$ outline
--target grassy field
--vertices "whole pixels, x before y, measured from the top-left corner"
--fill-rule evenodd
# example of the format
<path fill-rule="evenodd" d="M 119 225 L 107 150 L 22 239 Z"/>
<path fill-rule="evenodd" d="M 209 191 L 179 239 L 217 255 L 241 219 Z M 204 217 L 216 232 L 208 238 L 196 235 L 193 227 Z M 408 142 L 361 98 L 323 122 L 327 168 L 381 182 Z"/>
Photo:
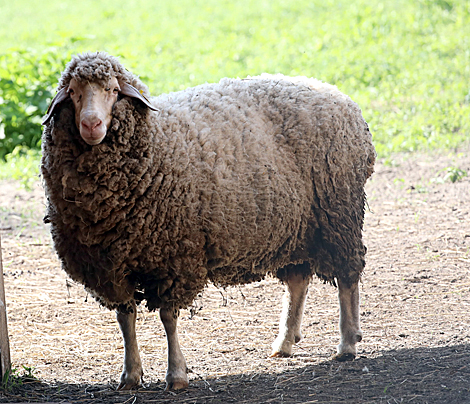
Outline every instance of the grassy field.
<path fill-rule="evenodd" d="M 40 133 L 40 118 L 55 87 L 58 74 L 71 54 L 86 51 L 104 50 L 121 57 L 128 68 L 143 78 L 154 94 L 179 90 L 208 81 L 216 81 L 225 76 L 242 77 L 265 72 L 312 76 L 336 85 L 360 105 L 372 131 L 379 156 L 386 157 L 394 152 L 433 149 L 451 149 L 462 144 L 470 132 L 470 2 L 463 0 L 393 0 L 387 1 L 343 0 L 242 0 L 235 2 L 224 0 L 175 0 L 171 1 L 129 0 L 65 2 L 61 0 L 46 0 L 34 3 L 29 0 L 0 1 L 0 36 L 0 157 L 2 145 L 27 144 L 37 146 Z M 0 175 L 9 175 L 9 165 L 0 169 Z M 31 142 L 25 142 L 23 132 L 33 137 Z"/>

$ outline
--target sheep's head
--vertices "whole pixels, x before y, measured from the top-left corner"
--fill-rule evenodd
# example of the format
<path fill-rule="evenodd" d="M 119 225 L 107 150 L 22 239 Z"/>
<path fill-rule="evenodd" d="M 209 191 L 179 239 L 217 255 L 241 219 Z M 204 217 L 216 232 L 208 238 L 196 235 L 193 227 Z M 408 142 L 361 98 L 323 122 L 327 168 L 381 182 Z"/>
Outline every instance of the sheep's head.
<path fill-rule="evenodd" d="M 132 97 L 139 100 L 152 110 L 157 110 L 143 94 L 143 92 L 138 90 L 122 78 L 123 76 L 132 77 L 129 73 L 115 72 L 115 70 L 124 69 L 115 59 L 105 54 L 99 53 L 91 55 L 86 54 L 75 59 L 68 65 L 64 73 L 60 84 L 61 88 L 52 101 L 42 124 L 47 125 L 60 105 L 68 99 L 72 100 L 75 113 L 75 123 L 84 141 L 90 145 L 99 144 L 104 138 L 111 124 L 113 107 L 118 100 L 119 95 Z M 119 74 L 122 79 L 117 79 Z"/>

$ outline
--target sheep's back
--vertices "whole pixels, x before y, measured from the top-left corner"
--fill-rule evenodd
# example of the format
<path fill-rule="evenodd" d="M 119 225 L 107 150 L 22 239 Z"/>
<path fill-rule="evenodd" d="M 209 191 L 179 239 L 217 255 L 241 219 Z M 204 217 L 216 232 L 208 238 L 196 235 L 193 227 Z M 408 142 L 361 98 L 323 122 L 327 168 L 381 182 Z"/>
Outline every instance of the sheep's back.
<path fill-rule="evenodd" d="M 199 87 L 183 92 L 157 98 L 154 103 L 161 111 L 159 121 L 163 132 L 175 146 L 169 147 L 172 152 L 172 166 L 184 166 L 184 182 L 190 183 L 199 203 L 197 214 L 200 231 L 204 234 L 209 277 L 218 284 L 240 283 L 259 279 L 269 270 L 273 270 L 288 263 L 290 252 L 296 249 L 302 220 L 310 209 L 301 171 L 296 163 L 293 151 L 279 146 L 275 137 L 280 128 L 263 113 L 247 88 L 236 89 L 232 92 L 216 85 Z"/>
<path fill-rule="evenodd" d="M 209 84 L 156 98 L 155 105 L 162 110 L 160 118 L 163 132 L 174 139 L 181 138 L 179 147 L 174 150 L 189 150 L 187 170 L 195 175 L 192 180 L 197 184 L 200 204 L 199 216 L 205 237 L 209 272 L 214 281 L 224 284 L 252 280 L 290 263 L 298 263 L 312 258 L 306 250 L 313 241 L 315 228 L 327 223 L 325 216 L 361 215 L 353 212 L 363 210 L 363 186 L 371 171 L 374 154 L 366 124 L 357 105 L 334 87 L 312 79 L 268 76 L 243 80 L 225 79 L 217 84 Z M 334 275 L 326 273 L 330 281 Z"/>

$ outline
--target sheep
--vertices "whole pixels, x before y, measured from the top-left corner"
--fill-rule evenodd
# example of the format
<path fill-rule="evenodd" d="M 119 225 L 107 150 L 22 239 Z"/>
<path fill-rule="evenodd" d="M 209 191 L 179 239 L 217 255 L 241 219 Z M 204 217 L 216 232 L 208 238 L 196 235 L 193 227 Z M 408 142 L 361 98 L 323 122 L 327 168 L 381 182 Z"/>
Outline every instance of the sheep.
<path fill-rule="evenodd" d="M 176 328 L 180 310 L 189 306 L 209 282 L 221 287 L 257 282 L 270 273 L 286 285 L 278 336 L 272 345 L 272 356 L 291 356 L 294 343 L 302 339 L 301 324 L 309 282 L 314 275 L 338 288 L 340 311 L 340 342 L 337 348 L 336 360 L 352 360 L 356 354 L 356 345 L 362 338 L 359 320 L 359 281 L 364 268 L 366 249 L 362 241 L 365 196 L 364 185 L 372 173 L 376 156 L 368 126 L 357 104 L 333 86 L 314 79 L 265 74 L 244 79 L 222 79 L 219 83 L 205 84 L 179 92 L 151 97 L 147 87 L 115 58 L 103 52 L 78 54 L 67 64 L 43 122 L 41 171 L 47 200 L 45 222 L 50 224 L 52 239 L 63 268 L 72 279 L 81 283 L 103 306 L 115 311 L 124 340 L 124 364 L 118 389 L 131 389 L 139 386 L 143 373 L 136 338 L 136 306 L 145 300 L 149 311 L 159 309 L 168 344 L 167 390 L 188 387 L 187 366 L 179 345 Z"/>

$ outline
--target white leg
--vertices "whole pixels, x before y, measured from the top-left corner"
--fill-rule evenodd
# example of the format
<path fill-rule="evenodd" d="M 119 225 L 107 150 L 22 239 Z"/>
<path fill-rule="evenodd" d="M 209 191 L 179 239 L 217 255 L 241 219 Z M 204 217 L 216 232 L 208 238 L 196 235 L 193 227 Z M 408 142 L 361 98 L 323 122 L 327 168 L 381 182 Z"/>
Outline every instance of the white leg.
<path fill-rule="evenodd" d="M 122 313 L 117 311 L 116 316 L 122 333 L 124 345 L 124 363 L 123 370 L 118 388 L 118 390 L 128 390 L 133 388 L 139 386 L 143 375 L 142 367 L 136 337 L 136 323 L 137 311 L 136 304 L 133 303 L 133 313 Z"/>
<path fill-rule="evenodd" d="M 180 348 L 177 333 L 177 322 L 179 314 L 179 310 L 167 309 L 160 309 L 160 317 L 165 329 L 168 347 L 168 367 L 166 377 L 166 390 L 176 390 L 185 388 L 189 386 L 189 382 L 187 374 L 187 369 L 186 362 Z"/>
<path fill-rule="evenodd" d="M 309 278 L 305 278 L 301 275 L 296 274 L 289 277 L 286 283 L 286 291 L 283 298 L 283 307 L 279 327 L 279 332 L 278 336 L 272 345 L 272 357 L 284 357 L 292 355 L 292 347 L 294 343 L 298 343 L 302 339 L 301 328 L 301 324 L 308 290 Z"/>
<path fill-rule="evenodd" d="M 356 343 L 362 341 L 362 332 L 360 328 L 359 300 L 359 288 L 358 283 L 354 284 L 349 288 L 344 284 L 338 280 L 340 311 L 340 318 L 339 322 L 341 341 L 337 348 L 337 354 L 335 357 L 336 360 L 341 361 L 353 360 L 356 355 Z"/>

